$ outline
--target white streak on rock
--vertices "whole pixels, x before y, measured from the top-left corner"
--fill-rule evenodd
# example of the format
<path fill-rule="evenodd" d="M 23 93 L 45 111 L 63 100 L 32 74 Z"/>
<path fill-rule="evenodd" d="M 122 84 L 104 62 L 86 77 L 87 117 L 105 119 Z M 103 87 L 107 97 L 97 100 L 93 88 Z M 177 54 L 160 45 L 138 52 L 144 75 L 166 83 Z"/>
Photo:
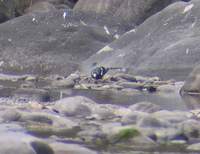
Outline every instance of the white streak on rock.
<path fill-rule="evenodd" d="M 105 26 L 104 25 L 104 29 L 109 36 L 110 34 L 110 33 L 107 27 Z"/>
<path fill-rule="evenodd" d="M 68 12 L 64 12 L 63 15 L 64 21 L 66 19 L 67 13 Z"/>
<path fill-rule="evenodd" d="M 80 23 L 85 26 L 87 25 L 84 21 L 80 20 Z"/>
<path fill-rule="evenodd" d="M 133 29 L 131 30 L 125 33 L 128 33 L 126 34 L 134 32 L 135 34 L 136 30 L 137 29 Z"/>
<path fill-rule="evenodd" d="M 184 14 L 191 10 L 194 6 L 194 4 L 189 4 L 191 5 L 187 5 L 184 9 L 183 14 Z"/>
<path fill-rule="evenodd" d="M 100 54 L 104 52 L 108 52 L 113 51 L 113 47 L 112 49 L 111 47 L 107 45 L 108 46 L 106 46 L 97 52 L 97 54 Z"/>
<path fill-rule="evenodd" d="M 122 57 L 121 58 L 125 56 L 125 53 L 121 53 L 123 54 L 119 54 L 118 57 Z"/>
<path fill-rule="evenodd" d="M 190 50 L 189 49 L 188 47 L 186 50 L 186 54 L 188 55 Z"/>

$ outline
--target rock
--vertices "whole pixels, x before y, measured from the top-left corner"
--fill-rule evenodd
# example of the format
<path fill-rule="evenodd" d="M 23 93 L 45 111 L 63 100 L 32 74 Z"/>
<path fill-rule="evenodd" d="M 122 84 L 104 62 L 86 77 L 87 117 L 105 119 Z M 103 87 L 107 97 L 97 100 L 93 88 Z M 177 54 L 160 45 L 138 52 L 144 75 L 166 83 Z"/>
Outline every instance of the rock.
<path fill-rule="evenodd" d="M 0 117 L 6 122 L 18 121 L 21 117 L 21 116 L 20 112 L 14 109 L 8 109 L 6 110 L 1 113 L 0 112 Z"/>
<path fill-rule="evenodd" d="M 137 111 L 151 113 L 161 110 L 160 106 L 157 105 L 150 102 L 140 102 L 138 103 L 137 103 L 133 105 L 129 106 L 129 110 L 130 109 L 133 111 Z"/>
<path fill-rule="evenodd" d="M 56 8 L 60 8 L 60 6 L 65 5 L 65 7 L 69 8 L 73 8 L 75 4 L 76 4 L 78 0 L 48 0 L 48 2 L 53 3 L 51 4 L 55 5 Z"/>
<path fill-rule="evenodd" d="M 74 144 L 67 144 L 59 142 L 53 142 L 55 143 L 51 143 L 50 145 L 54 151 L 55 154 L 97 154 L 96 152 L 86 148 L 80 145 Z"/>
<path fill-rule="evenodd" d="M 183 121 L 183 122 L 179 124 L 179 127 L 188 138 L 190 140 L 195 138 L 199 138 L 200 130 L 200 125 L 199 121 L 191 119 L 189 120 Z"/>
<path fill-rule="evenodd" d="M 152 130 L 154 135 L 155 135 L 155 140 L 157 143 L 164 144 L 174 144 L 179 141 L 181 141 L 181 145 L 183 141 L 184 142 L 183 144 L 188 141 L 186 137 L 183 136 L 185 135 L 180 133 L 182 133 L 181 130 L 180 130 L 176 128 L 166 128 L 162 129 Z M 151 135 L 148 136 L 151 138 Z M 180 142 L 179 143 L 180 145 Z"/>
<path fill-rule="evenodd" d="M 144 83 L 130 82 L 120 82 L 122 83 L 118 83 L 118 85 L 123 87 L 124 88 L 129 88 L 142 90 L 144 86 Z"/>
<path fill-rule="evenodd" d="M 37 113 L 32 113 L 31 114 L 25 113 L 24 112 L 20 122 L 23 122 L 26 128 L 27 132 L 33 135 L 40 137 L 48 137 L 54 135 L 58 136 L 59 137 L 74 137 L 80 130 L 80 128 L 78 124 L 70 120 L 71 119 L 61 117 L 54 115 L 42 113 Z"/>
<path fill-rule="evenodd" d="M 91 113 L 91 109 L 90 109 L 93 105 L 94 104 L 96 103 L 94 102 L 90 99 L 86 97 L 80 96 L 76 96 L 74 97 L 70 97 L 62 99 L 56 102 L 55 101 L 54 109 L 58 111 L 58 112 L 63 114 L 67 116 L 71 116 L 82 117 L 89 116 Z"/>
<path fill-rule="evenodd" d="M 52 148 L 47 144 L 43 142 L 39 141 L 34 141 L 30 143 L 32 144 L 31 145 L 33 149 L 34 149 L 37 154 L 45 154 L 43 153 L 48 154 L 54 154 L 54 152 Z"/>
<path fill-rule="evenodd" d="M 141 118 L 137 123 L 137 124 L 139 127 L 148 128 L 166 128 L 170 126 L 170 123 L 162 119 L 157 118 L 152 116 L 153 115 L 149 115 L 149 116 Z"/>
<path fill-rule="evenodd" d="M 113 127 L 108 125 L 109 126 L 105 126 L 103 127 L 103 131 L 106 135 L 107 134 L 108 141 L 111 143 L 116 144 L 117 142 L 126 141 L 132 138 L 136 137 L 140 135 L 140 133 L 137 128 L 135 128 L 132 126 L 114 126 L 113 124 Z"/>
<path fill-rule="evenodd" d="M 181 91 L 182 98 L 185 103 L 187 107 L 187 109 L 194 110 L 198 110 L 200 107 L 199 101 L 200 99 L 200 95 L 192 95 L 185 93 L 184 95 Z"/>
<path fill-rule="evenodd" d="M 40 1 L 38 2 L 37 2 L 33 4 L 28 8 L 24 11 L 27 13 L 42 12 L 49 12 L 56 9 L 54 6 L 55 5 L 50 4 L 49 2 L 45 2 L 44 0 L 44 2 Z"/>
<path fill-rule="evenodd" d="M 153 116 L 159 119 L 167 121 L 172 124 L 177 124 L 188 119 L 189 119 L 188 114 L 187 112 L 181 111 L 174 111 L 160 110 L 162 111 L 158 111 L 152 114 L 152 116 Z"/>
<path fill-rule="evenodd" d="M 191 94 L 200 93 L 200 87 L 199 89 L 200 85 L 200 65 L 197 65 L 189 75 L 186 79 L 186 80 L 182 88 L 181 89 L 181 93 L 184 94 L 184 93 Z"/>
<path fill-rule="evenodd" d="M 150 115 L 148 113 L 135 111 L 130 113 L 126 115 L 124 115 L 121 119 L 121 121 L 123 125 L 132 124 L 137 124 L 137 122 L 141 119 L 145 117 L 148 117 Z"/>
<path fill-rule="evenodd" d="M 117 81 L 124 80 L 128 82 L 137 82 L 136 78 L 132 75 L 128 74 L 120 73 L 118 73 L 116 74 L 111 77 L 113 81 L 114 80 Z"/>
<path fill-rule="evenodd" d="M 30 109 L 37 110 L 41 110 L 45 108 L 45 106 L 37 102 L 29 102 L 28 105 L 29 110 Z"/>
<path fill-rule="evenodd" d="M 0 4 L 0 23 L 4 22 L 9 19 L 16 17 L 23 14 L 25 9 L 25 8 L 29 6 L 31 2 L 31 0 L 8 0 L 6 1 L 1 1 Z"/>
<path fill-rule="evenodd" d="M 114 110 L 111 106 L 107 105 L 96 105 L 92 110 L 92 116 L 99 120 L 107 120 L 112 119 L 116 117 L 115 112 L 115 108 Z"/>
<path fill-rule="evenodd" d="M 192 151 L 200 151 L 200 143 L 196 143 L 194 144 L 193 144 L 187 147 L 187 150 Z"/>
<path fill-rule="evenodd" d="M 82 128 L 83 130 L 78 133 L 78 136 L 84 143 L 89 144 L 95 145 L 98 146 L 102 146 L 108 144 L 108 141 L 106 137 L 106 134 L 101 130 L 100 125 L 103 125 L 101 124 L 92 123 L 90 124 L 86 127 Z"/>
<path fill-rule="evenodd" d="M 62 79 L 64 80 L 60 80 L 52 81 L 52 87 L 55 88 L 73 88 L 75 85 L 75 81 L 71 79 Z"/>
<path fill-rule="evenodd" d="M 115 126 L 110 128 L 108 127 L 107 129 L 104 128 L 103 130 L 104 132 L 107 136 L 108 143 L 116 146 L 116 147 L 131 148 L 138 148 L 141 150 L 145 150 L 155 148 L 156 145 L 150 138 L 143 136 L 139 129 L 137 127 L 129 125 L 125 126 Z M 110 129 L 108 130 L 107 130 L 108 128 Z"/>
<path fill-rule="evenodd" d="M 109 44 L 109 47 L 113 49 L 111 52 L 103 52 L 96 54 L 92 56 L 83 63 L 83 69 L 86 73 L 88 70 L 87 66 L 95 62 L 108 67 L 123 67 L 128 68 L 129 72 L 142 75 L 147 76 L 158 76 L 163 79 L 169 79 L 173 78 L 179 80 L 184 80 L 187 74 L 193 69 L 195 65 L 199 63 L 199 51 L 195 48 L 199 46 L 198 42 L 199 42 L 198 34 L 193 32 L 197 32 L 200 15 L 195 11 L 199 10 L 200 4 L 198 0 L 193 0 L 189 3 L 181 2 L 177 2 L 170 5 L 153 16 L 149 17 L 144 23 L 126 33 L 118 39 Z M 131 1 L 130 3 L 135 3 L 135 1 Z M 191 8 L 188 10 L 186 9 Z"/>
<path fill-rule="evenodd" d="M 113 18 L 114 17 L 116 18 L 122 23 L 128 27 L 133 27 L 134 25 L 142 23 L 144 20 L 153 14 L 159 11 L 174 1 L 172 0 L 167 0 L 163 3 L 162 4 L 158 1 L 160 0 L 155 0 L 143 1 L 145 0 L 139 1 L 135 1 L 129 0 L 125 1 L 115 0 L 117 1 L 105 0 L 107 1 L 99 0 L 79 0 L 75 6 L 74 11 L 79 11 L 85 13 L 91 13 L 103 16 L 106 16 L 109 23 L 109 19 Z"/>
<path fill-rule="evenodd" d="M 24 154 L 36 154 L 36 152 L 32 147 L 30 142 L 35 140 L 35 138 L 31 137 L 31 136 L 19 133 L 10 133 L 6 132 L 8 133 L 1 133 L 0 145 L 1 143 L 0 152 L 2 154 L 11 154 L 15 153 Z"/>
<path fill-rule="evenodd" d="M 106 33 L 103 26 L 97 24 L 97 20 L 88 21 L 89 18 L 86 19 L 82 14 L 72 12 L 72 10 L 67 10 L 67 15 L 65 19 L 63 17 L 63 11 L 59 10 L 53 10 L 49 12 L 44 12 L 30 13 L 19 17 L 0 25 L 0 52 L 2 56 L 0 60 L 2 64 L 0 71 L 5 73 L 20 74 L 33 74 L 40 75 L 59 74 L 65 76 L 67 76 L 73 72 L 78 69 L 79 63 L 85 60 L 92 54 L 113 40 L 115 39 Z M 83 24 L 83 20 L 88 24 Z"/>
<path fill-rule="evenodd" d="M 20 120 L 22 122 L 32 122 L 47 124 L 51 124 L 53 123 L 52 116 L 48 114 L 37 112 L 39 113 L 35 112 L 30 113 L 26 112 L 22 112 L 24 113 L 21 113 L 21 117 Z"/>
<path fill-rule="evenodd" d="M 160 92 L 167 93 L 171 93 L 175 92 L 176 89 L 174 85 L 161 85 L 157 87 L 157 91 Z"/>

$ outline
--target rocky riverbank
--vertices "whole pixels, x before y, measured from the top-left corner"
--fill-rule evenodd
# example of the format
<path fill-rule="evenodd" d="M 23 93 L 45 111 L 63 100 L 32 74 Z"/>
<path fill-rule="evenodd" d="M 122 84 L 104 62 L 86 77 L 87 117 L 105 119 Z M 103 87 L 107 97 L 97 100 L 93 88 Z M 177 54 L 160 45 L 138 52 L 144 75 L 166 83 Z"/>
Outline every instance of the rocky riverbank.
<path fill-rule="evenodd" d="M 0 75 L 0 82 L 7 83 L 7 87 L 2 85 L 2 89 L 6 88 L 10 90 L 7 94 L 16 94 L 11 97 L 9 96 L 1 97 L 0 116 L 0 127 L 1 141 L 0 153 L 15 152 L 22 154 L 41 154 L 82 153 L 97 153 L 107 154 L 116 153 L 147 153 L 156 151 L 163 153 L 167 152 L 178 153 L 186 152 L 189 153 L 198 153 L 200 150 L 199 132 L 200 134 L 199 110 L 167 110 L 157 104 L 149 101 L 134 103 L 124 106 L 120 104 L 107 104 L 105 101 L 100 104 L 84 96 L 71 96 L 65 97 L 63 89 L 76 89 L 88 91 L 90 90 L 108 93 L 109 92 L 119 92 L 125 96 L 140 93 L 145 93 L 163 95 L 169 96 L 179 89 L 183 83 L 177 82 L 173 80 L 166 81 L 162 81 L 157 77 L 145 77 L 122 73 L 117 73 L 113 75 L 108 75 L 102 80 L 94 80 L 77 72 L 67 77 L 58 76 L 40 77 L 27 75 L 21 76 Z M 50 89 L 60 91 L 58 99 L 53 100 L 43 99 L 48 93 Z M 35 97 L 27 97 L 28 91 L 32 94 L 39 94 Z M 7 146 L 12 142 L 14 146 Z"/>

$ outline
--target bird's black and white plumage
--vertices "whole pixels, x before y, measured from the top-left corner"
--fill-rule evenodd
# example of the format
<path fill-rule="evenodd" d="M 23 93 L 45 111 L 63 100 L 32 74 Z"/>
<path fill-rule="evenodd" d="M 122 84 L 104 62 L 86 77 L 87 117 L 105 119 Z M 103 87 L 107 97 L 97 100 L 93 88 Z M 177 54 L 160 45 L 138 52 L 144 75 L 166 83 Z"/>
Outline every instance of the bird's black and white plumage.
<path fill-rule="evenodd" d="M 109 68 L 106 68 L 102 66 L 98 67 L 97 67 L 91 71 L 91 77 L 96 80 L 102 79 L 104 75 L 108 72 Z"/>
<path fill-rule="evenodd" d="M 106 68 L 102 66 L 101 66 L 94 68 L 91 72 L 91 77 L 96 80 L 102 79 L 105 74 L 110 70 L 117 70 L 124 71 L 124 69 L 123 68 L 113 67 Z"/>

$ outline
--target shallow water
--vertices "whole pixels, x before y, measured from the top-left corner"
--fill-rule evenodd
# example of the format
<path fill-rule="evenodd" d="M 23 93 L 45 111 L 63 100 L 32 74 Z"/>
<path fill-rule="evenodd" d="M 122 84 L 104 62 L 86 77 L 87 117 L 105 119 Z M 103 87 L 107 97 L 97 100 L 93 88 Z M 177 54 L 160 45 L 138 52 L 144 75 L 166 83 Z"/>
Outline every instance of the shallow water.
<path fill-rule="evenodd" d="M 165 94 L 153 93 L 148 93 L 144 92 L 130 95 L 131 94 L 122 93 L 119 91 L 114 92 L 112 91 L 103 91 L 85 90 L 73 90 L 71 94 L 72 95 L 78 95 L 85 96 L 90 98 L 96 102 L 102 104 L 114 104 L 118 105 L 127 106 L 132 105 L 136 103 L 145 101 L 147 102 L 151 102 L 161 106 L 161 108 L 168 110 L 187 110 L 188 108 L 184 101 L 182 99 L 178 92 L 174 93 Z"/>
<path fill-rule="evenodd" d="M 41 89 L 24 89 L 18 90 L 14 88 L 1 88 L 0 91 L 0 103 L 3 102 L 5 103 L 6 101 L 10 100 L 21 103 L 25 103 L 32 100 L 41 102 L 46 103 L 52 102 L 60 99 L 61 98 L 80 95 L 81 96 L 85 96 L 91 99 L 100 104 L 114 104 L 122 106 L 127 106 L 132 105 L 139 102 L 149 102 L 154 103 L 158 105 L 163 109 L 170 110 L 186 110 L 196 108 L 194 107 L 198 107 L 189 101 L 195 101 L 189 97 L 184 96 L 184 100 L 179 94 L 179 90 L 177 89 L 176 88 L 175 92 L 165 93 L 158 93 L 160 92 L 153 93 L 141 92 L 132 94 L 119 91 L 114 91 L 108 90 L 104 91 L 94 90 L 78 90 L 74 89 L 58 90 L 54 90 L 44 91 Z"/>

